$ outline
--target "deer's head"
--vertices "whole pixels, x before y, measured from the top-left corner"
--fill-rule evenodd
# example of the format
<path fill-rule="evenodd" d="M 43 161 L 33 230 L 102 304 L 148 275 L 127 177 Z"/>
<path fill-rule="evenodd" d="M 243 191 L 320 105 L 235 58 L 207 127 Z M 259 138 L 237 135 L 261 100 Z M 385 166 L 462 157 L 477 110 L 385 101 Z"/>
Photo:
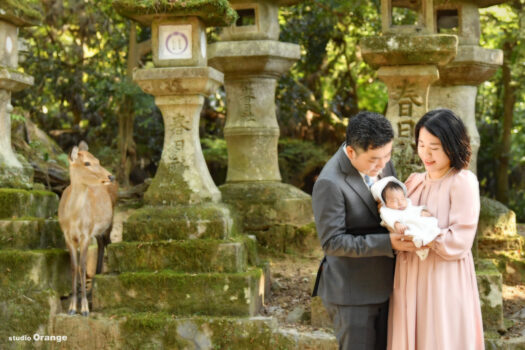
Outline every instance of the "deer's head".
<path fill-rule="evenodd" d="M 78 147 L 74 146 L 69 156 L 69 166 L 71 182 L 72 184 L 97 185 L 107 185 L 114 182 L 115 178 L 104 168 L 100 164 L 99 160 L 90 153 L 88 151 L 88 145 L 83 141 L 81 141 Z"/>

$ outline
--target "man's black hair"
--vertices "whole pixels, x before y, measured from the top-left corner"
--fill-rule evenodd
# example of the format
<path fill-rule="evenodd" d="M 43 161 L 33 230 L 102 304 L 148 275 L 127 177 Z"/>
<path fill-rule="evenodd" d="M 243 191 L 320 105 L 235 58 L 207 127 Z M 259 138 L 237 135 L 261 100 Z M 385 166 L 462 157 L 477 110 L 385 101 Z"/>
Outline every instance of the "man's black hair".
<path fill-rule="evenodd" d="M 381 193 L 381 196 L 384 202 L 386 203 L 386 196 L 385 198 L 386 191 L 390 189 L 395 190 L 399 190 L 403 192 L 404 194 L 404 190 L 403 188 L 400 184 L 394 181 L 391 181 L 386 184 Z"/>
<path fill-rule="evenodd" d="M 464 123 L 450 109 L 436 109 L 426 113 L 418 122 L 415 127 L 416 146 L 418 143 L 420 129 L 424 127 L 427 131 L 438 138 L 441 142 L 444 151 L 450 161 L 451 167 L 457 170 L 460 170 L 468 167 L 472 153 L 468 134 Z"/>
<path fill-rule="evenodd" d="M 351 147 L 355 150 L 361 149 L 365 151 L 369 149 L 375 149 L 383 146 L 393 140 L 394 134 L 391 124 L 383 115 L 367 111 L 361 111 L 349 120 L 346 133 L 346 145 Z"/>

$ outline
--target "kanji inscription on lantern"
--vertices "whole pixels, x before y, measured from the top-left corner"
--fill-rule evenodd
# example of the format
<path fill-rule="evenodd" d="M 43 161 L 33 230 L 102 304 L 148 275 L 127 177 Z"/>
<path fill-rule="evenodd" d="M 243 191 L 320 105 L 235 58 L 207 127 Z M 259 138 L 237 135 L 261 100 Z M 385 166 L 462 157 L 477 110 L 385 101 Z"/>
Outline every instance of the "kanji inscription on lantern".
<path fill-rule="evenodd" d="M 243 102 L 242 117 L 252 121 L 255 121 L 255 116 L 252 111 L 252 100 L 256 98 L 255 97 L 252 85 L 248 83 L 248 84 L 244 85 L 243 88 Z"/>
<path fill-rule="evenodd" d="M 189 24 L 185 25 L 160 25 L 158 34 L 159 44 L 158 49 L 159 59 L 192 59 L 192 26 Z"/>
<path fill-rule="evenodd" d="M 408 83 L 405 79 L 401 85 L 397 86 L 394 96 L 398 101 L 399 110 L 398 113 L 400 117 L 413 117 L 413 107 L 414 105 L 419 107 L 423 105 L 423 98 L 417 93 L 415 84 Z"/>
<path fill-rule="evenodd" d="M 412 139 L 412 135 L 414 135 L 414 131 L 415 123 L 412 119 L 404 119 L 397 122 L 398 129 L 398 137 L 401 138 L 408 139 Z"/>
<path fill-rule="evenodd" d="M 183 154 L 185 142 L 184 138 L 185 132 L 191 130 L 191 121 L 182 114 L 178 114 L 173 117 L 171 125 L 172 124 L 173 129 L 174 141 L 174 146 L 175 150 L 171 156 L 171 159 L 176 162 L 183 162 Z"/>

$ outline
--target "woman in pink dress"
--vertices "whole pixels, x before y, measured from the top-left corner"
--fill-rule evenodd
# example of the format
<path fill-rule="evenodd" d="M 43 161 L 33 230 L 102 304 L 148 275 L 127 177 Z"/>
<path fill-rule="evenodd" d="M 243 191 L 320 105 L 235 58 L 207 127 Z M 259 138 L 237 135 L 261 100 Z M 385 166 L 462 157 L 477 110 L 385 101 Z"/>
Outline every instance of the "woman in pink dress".
<path fill-rule="evenodd" d="M 429 244 L 430 250 L 427 259 L 422 260 L 413 252 L 399 252 L 397 256 L 393 291 L 390 303 L 388 342 L 388 350 L 473 350 L 484 349 L 484 342 L 480 304 L 473 259 L 471 250 L 477 227 L 480 206 L 477 176 L 467 169 L 471 154 L 469 139 L 463 122 L 450 110 L 439 109 L 428 112 L 417 123 L 415 131 L 418 154 L 424 164 L 426 172 L 412 174 L 406 181 L 409 197 L 414 205 L 424 205 L 431 214 L 437 218 L 441 234 Z"/>

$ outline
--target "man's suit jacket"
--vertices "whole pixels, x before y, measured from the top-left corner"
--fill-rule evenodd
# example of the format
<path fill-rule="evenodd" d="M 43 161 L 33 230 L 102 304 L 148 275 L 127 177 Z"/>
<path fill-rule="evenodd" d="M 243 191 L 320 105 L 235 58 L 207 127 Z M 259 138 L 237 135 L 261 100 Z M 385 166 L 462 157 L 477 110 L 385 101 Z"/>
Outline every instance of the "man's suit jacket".
<path fill-rule="evenodd" d="M 320 266 L 313 295 L 319 295 L 325 301 L 340 305 L 356 305 L 377 304 L 387 301 L 392 291 L 394 268 L 394 256 L 388 232 L 385 228 L 381 227 L 376 203 L 358 171 L 352 165 L 344 150 L 344 144 L 327 163 L 321 172 L 314 186 L 312 197 L 313 210 L 318 234 L 325 256 Z M 382 171 L 382 176 L 395 175 L 395 170 L 389 161 Z"/>

